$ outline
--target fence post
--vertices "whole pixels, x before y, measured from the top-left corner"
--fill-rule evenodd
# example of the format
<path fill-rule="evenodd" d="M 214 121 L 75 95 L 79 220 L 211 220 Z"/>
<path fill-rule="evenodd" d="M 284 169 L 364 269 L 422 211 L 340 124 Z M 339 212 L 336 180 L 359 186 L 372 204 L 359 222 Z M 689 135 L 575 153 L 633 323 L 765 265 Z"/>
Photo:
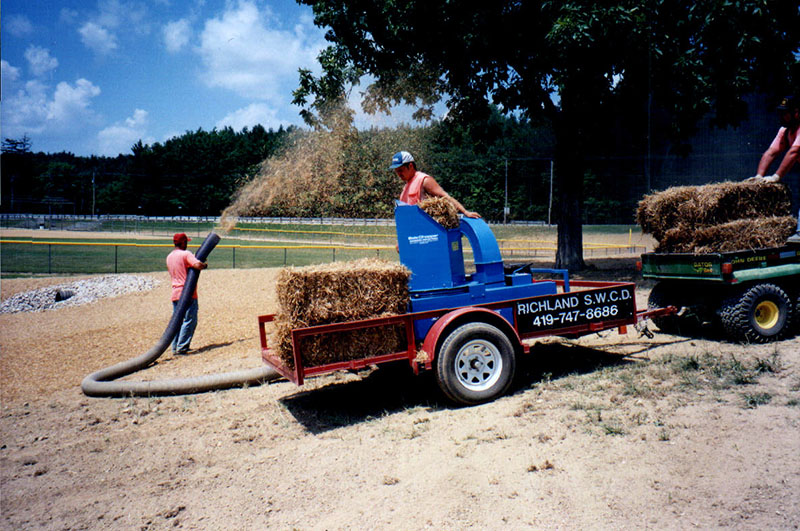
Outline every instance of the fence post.
<path fill-rule="evenodd" d="M 233 269 L 235 269 L 236 265 L 235 258 L 236 250 L 236 246 L 232 247 L 232 253 L 233 261 L 232 259 L 233 265 Z"/>
<path fill-rule="evenodd" d="M 333 262 L 337 261 L 336 260 L 336 248 L 334 247 L 332 248 Z"/>
<path fill-rule="evenodd" d="M 48 274 L 52 274 L 52 268 L 51 264 L 52 260 L 52 244 L 48 244 Z"/>
<path fill-rule="evenodd" d="M 116 244 L 114 247 L 115 252 L 114 255 L 114 273 L 117 274 L 118 270 L 118 247 Z"/>
<path fill-rule="evenodd" d="M 284 247 L 284 260 L 283 265 L 286 266 L 287 264 L 287 249 L 288 248 Z"/>

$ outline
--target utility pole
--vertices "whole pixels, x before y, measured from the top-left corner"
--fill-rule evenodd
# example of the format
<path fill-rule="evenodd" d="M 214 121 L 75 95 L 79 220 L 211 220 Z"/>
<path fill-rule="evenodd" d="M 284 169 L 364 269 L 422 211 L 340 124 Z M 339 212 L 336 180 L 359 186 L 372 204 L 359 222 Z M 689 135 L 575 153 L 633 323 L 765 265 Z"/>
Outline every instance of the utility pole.
<path fill-rule="evenodd" d="M 551 158 L 550 163 L 550 191 L 549 196 L 548 219 L 548 225 L 552 225 L 551 220 L 552 207 L 553 199 L 553 186 L 554 170 L 553 172 L 554 166 L 554 162 Z"/>
<path fill-rule="evenodd" d="M 503 223 L 506 224 L 507 222 L 507 217 L 509 213 L 508 200 L 508 160 L 506 157 L 505 162 L 505 189 L 504 210 Z"/>

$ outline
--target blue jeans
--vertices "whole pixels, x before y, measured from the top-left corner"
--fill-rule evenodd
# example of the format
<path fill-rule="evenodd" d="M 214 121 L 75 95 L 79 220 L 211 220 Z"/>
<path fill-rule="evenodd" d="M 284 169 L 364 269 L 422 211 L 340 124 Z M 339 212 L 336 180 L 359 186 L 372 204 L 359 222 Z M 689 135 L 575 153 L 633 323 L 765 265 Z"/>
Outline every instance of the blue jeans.
<path fill-rule="evenodd" d="M 183 353 L 189 350 L 190 344 L 197 325 L 198 303 L 198 299 L 193 299 L 187 309 L 179 331 L 175 336 L 172 342 L 172 349 L 173 353 Z M 177 301 L 173 301 L 173 315 L 177 307 Z"/>

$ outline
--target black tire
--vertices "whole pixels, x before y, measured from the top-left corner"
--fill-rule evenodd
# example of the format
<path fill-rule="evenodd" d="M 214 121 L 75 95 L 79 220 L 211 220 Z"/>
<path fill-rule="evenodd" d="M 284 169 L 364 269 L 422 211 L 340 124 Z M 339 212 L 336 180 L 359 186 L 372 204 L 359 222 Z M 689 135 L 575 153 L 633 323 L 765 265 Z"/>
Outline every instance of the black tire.
<path fill-rule="evenodd" d="M 800 291 L 797 294 L 797 302 L 794 306 L 794 313 L 792 316 L 792 331 L 796 334 L 800 334 Z"/>
<path fill-rule="evenodd" d="M 718 313 L 722 327 L 727 336 L 736 341 L 747 343 L 764 343 L 781 339 L 786 335 L 793 321 L 794 307 L 793 301 L 781 287 L 770 283 L 761 283 L 744 289 L 737 294 L 723 301 Z"/>
<path fill-rule="evenodd" d="M 648 299 L 648 309 L 664 308 L 668 306 L 675 306 L 680 310 L 682 303 L 679 296 L 680 290 L 677 286 L 667 283 L 662 283 L 655 284 L 650 293 Z M 669 334 L 679 334 L 681 327 L 681 318 L 674 314 L 665 316 L 655 317 L 651 319 L 661 332 Z"/>
<path fill-rule="evenodd" d="M 461 405 L 473 405 L 493 400 L 507 391 L 512 382 L 515 373 L 516 359 L 513 345 L 509 339 L 501 330 L 487 323 L 474 322 L 462 325 L 455 329 L 444 339 L 436 359 L 436 373 L 439 386 L 443 393 L 452 401 Z"/>

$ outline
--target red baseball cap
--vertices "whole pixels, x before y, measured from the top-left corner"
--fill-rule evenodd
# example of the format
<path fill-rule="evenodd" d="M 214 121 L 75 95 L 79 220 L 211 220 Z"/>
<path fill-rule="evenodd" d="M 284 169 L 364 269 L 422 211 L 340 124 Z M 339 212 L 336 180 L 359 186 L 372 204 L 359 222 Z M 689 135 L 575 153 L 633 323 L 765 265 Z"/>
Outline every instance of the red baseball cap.
<path fill-rule="evenodd" d="M 187 233 L 176 233 L 173 237 L 173 241 L 175 245 L 177 245 L 184 242 L 187 242 L 191 241 L 191 237 L 190 239 L 186 234 Z"/>

